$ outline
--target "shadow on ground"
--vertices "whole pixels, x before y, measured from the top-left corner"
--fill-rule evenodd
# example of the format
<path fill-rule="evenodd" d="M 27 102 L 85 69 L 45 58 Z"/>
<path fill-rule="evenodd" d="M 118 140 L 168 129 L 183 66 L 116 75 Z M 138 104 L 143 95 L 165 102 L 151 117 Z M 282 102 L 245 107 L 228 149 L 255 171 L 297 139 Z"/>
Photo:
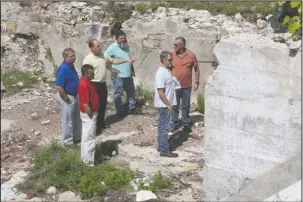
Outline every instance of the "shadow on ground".
<path fill-rule="evenodd" d="M 116 114 L 117 113 L 107 116 L 105 120 L 105 123 L 109 126 L 116 123 L 121 121 L 129 115 L 131 114 L 136 115 L 140 115 L 147 114 L 143 109 L 142 107 L 138 106 L 137 106 L 135 111 L 134 111 L 130 113 L 126 113 L 122 116 L 121 117 Z M 125 112 L 128 112 L 128 106 L 129 105 L 125 104 L 123 106 Z"/>
<path fill-rule="evenodd" d="M 96 145 L 95 160 L 95 162 L 99 163 L 106 159 L 106 158 L 111 157 L 113 156 L 113 152 L 115 152 L 117 156 L 119 153 L 118 148 L 118 144 L 119 144 L 123 141 L 121 140 L 108 140 L 104 142 L 102 142 Z"/>
<path fill-rule="evenodd" d="M 170 137 L 168 141 L 169 141 L 171 151 L 175 151 L 179 146 L 182 146 L 183 142 L 187 141 L 190 136 L 191 138 L 191 133 L 186 131 L 177 131 Z M 190 122 L 191 128 L 195 123 L 204 121 L 204 116 L 199 114 L 200 115 L 194 115 L 190 116 Z M 178 130 L 182 125 L 181 120 L 180 119 Z"/>
<path fill-rule="evenodd" d="M 195 123 L 204 121 L 204 115 L 200 114 L 194 114 L 196 115 L 191 115 L 190 118 L 191 125 L 195 124 Z"/>
<path fill-rule="evenodd" d="M 170 146 L 170 150 L 173 151 L 174 151 L 180 146 L 182 146 L 183 142 L 187 141 L 190 136 L 189 132 L 177 131 L 179 132 L 176 132 L 170 137 L 168 141 Z"/>

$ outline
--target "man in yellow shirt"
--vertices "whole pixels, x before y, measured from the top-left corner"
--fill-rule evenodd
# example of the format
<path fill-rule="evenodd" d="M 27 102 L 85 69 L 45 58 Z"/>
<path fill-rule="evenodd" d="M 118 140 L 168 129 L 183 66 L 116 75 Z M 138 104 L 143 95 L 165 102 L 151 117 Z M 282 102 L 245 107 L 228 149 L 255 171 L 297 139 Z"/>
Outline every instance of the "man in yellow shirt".
<path fill-rule="evenodd" d="M 107 98 L 108 94 L 106 82 L 107 74 L 107 70 L 112 71 L 110 72 L 114 74 L 118 74 L 121 73 L 117 70 L 112 68 L 110 64 L 121 64 L 127 62 L 133 63 L 132 62 L 131 60 L 127 60 L 116 58 L 112 58 L 106 55 L 107 54 L 102 54 L 100 41 L 99 41 L 95 39 L 91 39 L 90 41 L 89 39 L 88 45 L 91 51 L 84 59 L 83 61 L 83 65 L 87 64 L 92 66 L 94 69 L 94 78 L 92 81 L 92 83 L 96 89 L 97 93 L 99 97 L 99 107 L 97 121 L 97 129 L 96 134 L 100 134 L 103 129 L 105 129 L 105 123 L 104 123 L 106 107 L 107 105 Z"/>

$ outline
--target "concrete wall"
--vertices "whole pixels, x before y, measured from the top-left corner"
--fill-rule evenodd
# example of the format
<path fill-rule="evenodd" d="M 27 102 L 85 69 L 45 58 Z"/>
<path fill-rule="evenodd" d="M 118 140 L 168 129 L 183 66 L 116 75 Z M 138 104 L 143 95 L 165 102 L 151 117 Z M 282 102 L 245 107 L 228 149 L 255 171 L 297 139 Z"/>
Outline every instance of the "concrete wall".
<path fill-rule="evenodd" d="M 240 35 L 223 38 L 214 48 L 214 53 L 219 61 L 219 65 L 213 76 L 208 81 L 205 91 L 206 100 L 205 123 L 205 141 L 204 150 L 205 162 L 204 179 L 203 183 L 206 199 L 211 201 L 218 200 L 228 201 L 239 200 L 264 200 L 279 191 L 300 180 L 301 176 L 301 83 L 301 50 L 293 57 L 289 57 L 290 51 L 285 44 L 273 42 L 270 38 L 252 34 L 240 34 Z"/>

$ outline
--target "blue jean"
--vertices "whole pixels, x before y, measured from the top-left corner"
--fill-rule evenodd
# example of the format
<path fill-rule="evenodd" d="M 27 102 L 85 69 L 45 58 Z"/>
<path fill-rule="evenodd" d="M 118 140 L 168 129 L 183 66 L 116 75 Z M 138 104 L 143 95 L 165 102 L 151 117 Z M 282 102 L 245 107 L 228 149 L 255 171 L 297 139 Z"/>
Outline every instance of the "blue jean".
<path fill-rule="evenodd" d="M 158 144 L 158 148 L 157 150 L 162 153 L 167 153 L 171 150 L 169 150 L 168 136 L 167 128 L 168 130 L 170 119 L 170 112 L 169 114 L 168 109 L 167 107 L 165 108 L 158 108 L 158 109 L 160 113 L 159 121 L 158 126 L 158 138 L 157 136 Z"/>
<path fill-rule="evenodd" d="M 122 103 L 122 98 L 124 90 L 126 91 L 127 96 L 128 106 L 129 110 L 134 109 L 136 104 L 135 97 L 135 87 L 133 81 L 133 77 L 119 78 L 121 77 L 112 77 L 112 80 L 114 88 L 114 99 L 115 107 L 117 112 L 122 112 L 124 111 Z"/>
<path fill-rule="evenodd" d="M 173 107 L 173 110 L 171 124 L 173 126 L 177 126 L 178 124 L 179 111 L 180 101 L 182 101 L 182 126 L 189 125 L 190 121 L 189 117 L 190 107 L 191 88 L 182 88 L 180 89 L 176 89 L 176 93 L 177 105 Z"/>

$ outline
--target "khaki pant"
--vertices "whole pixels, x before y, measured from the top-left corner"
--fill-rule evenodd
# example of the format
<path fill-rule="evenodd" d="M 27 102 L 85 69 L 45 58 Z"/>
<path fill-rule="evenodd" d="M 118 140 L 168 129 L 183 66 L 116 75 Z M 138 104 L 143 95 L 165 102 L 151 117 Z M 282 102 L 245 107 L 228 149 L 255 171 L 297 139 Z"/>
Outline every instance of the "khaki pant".
<path fill-rule="evenodd" d="M 88 113 L 80 112 L 80 116 L 82 121 L 82 132 L 81 151 L 81 156 L 82 160 L 86 163 L 94 163 L 95 148 L 96 144 L 95 143 L 96 129 L 97 117 L 98 113 L 96 112 L 93 113 L 93 117 L 91 118 L 86 114 Z"/>

